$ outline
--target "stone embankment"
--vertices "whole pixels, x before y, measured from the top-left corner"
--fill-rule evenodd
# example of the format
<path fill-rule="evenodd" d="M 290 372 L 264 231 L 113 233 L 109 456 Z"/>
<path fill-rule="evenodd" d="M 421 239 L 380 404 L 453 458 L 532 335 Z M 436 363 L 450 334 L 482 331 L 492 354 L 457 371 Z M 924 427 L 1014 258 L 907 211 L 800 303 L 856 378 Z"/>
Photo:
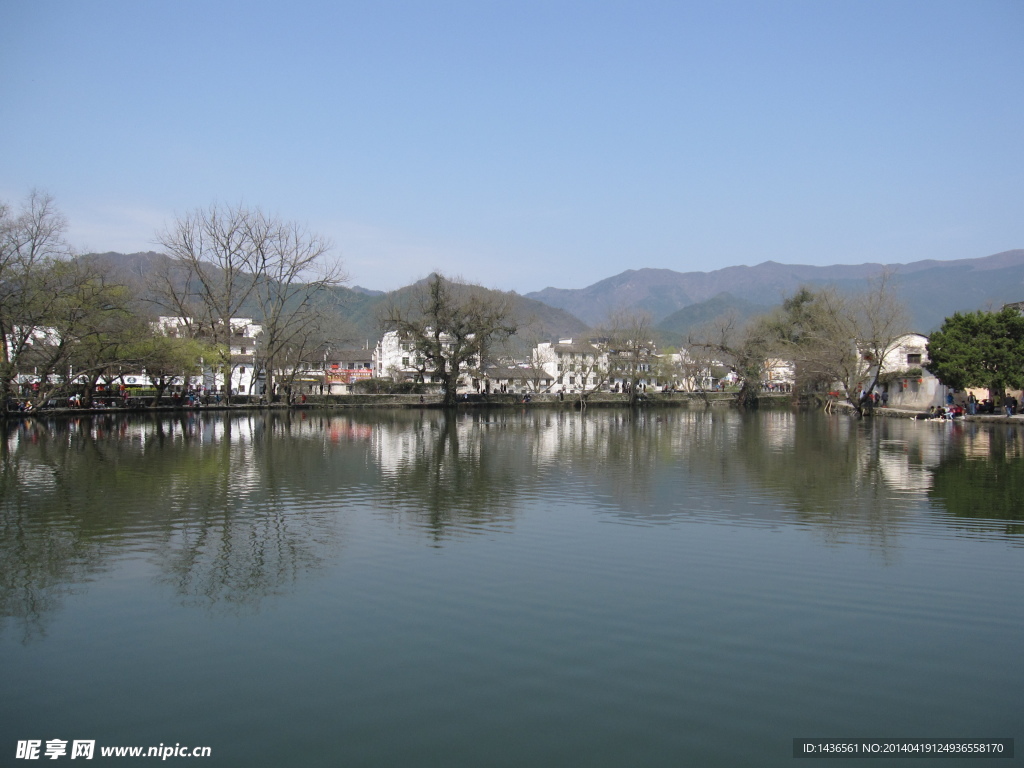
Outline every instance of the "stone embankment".
<path fill-rule="evenodd" d="M 231 403 L 204 403 L 197 406 L 178 406 L 172 405 L 114 408 L 49 408 L 36 411 L 7 413 L 8 417 L 99 414 L 106 413 L 159 413 L 189 411 L 212 411 L 313 409 L 418 408 L 439 408 L 442 404 L 442 395 L 386 394 L 354 394 L 350 395 L 311 395 L 303 402 L 267 404 L 236 396 Z M 580 396 L 567 393 L 562 397 L 552 393 L 531 394 L 528 401 L 520 394 L 506 394 L 495 393 L 488 395 L 471 395 L 467 398 L 460 397 L 456 406 L 461 409 L 508 407 L 534 407 L 576 409 L 580 408 Z M 647 407 L 679 407 L 683 408 L 728 407 L 735 403 L 735 395 L 731 393 L 671 393 L 651 393 L 642 395 L 638 404 Z M 629 396 L 621 393 L 591 393 L 586 398 L 586 407 L 622 407 L 629 405 Z M 789 395 L 769 395 L 762 397 L 763 407 L 788 407 L 791 402 Z"/>

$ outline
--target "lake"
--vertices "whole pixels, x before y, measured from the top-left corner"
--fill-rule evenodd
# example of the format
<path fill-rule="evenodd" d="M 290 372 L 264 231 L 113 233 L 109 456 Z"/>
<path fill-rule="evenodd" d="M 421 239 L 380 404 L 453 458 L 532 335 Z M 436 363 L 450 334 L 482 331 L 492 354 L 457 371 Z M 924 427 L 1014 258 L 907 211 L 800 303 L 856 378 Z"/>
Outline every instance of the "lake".
<path fill-rule="evenodd" d="M 211 748 L 197 766 L 791 766 L 825 764 L 792 757 L 796 737 L 982 740 L 1019 737 L 1024 698 L 1024 439 L 1017 427 L 826 416 L 820 413 L 591 409 L 586 412 L 509 409 L 445 415 L 437 411 L 317 411 L 136 417 L 108 415 L 10 423 L 3 436 L 0 493 L 0 765 L 21 765 L 30 740 L 70 761 L 75 741 L 93 741 L 98 763 L 147 762 L 100 755 L 103 747 Z M 1014 760 L 926 758 L 909 765 L 1006 765 Z"/>

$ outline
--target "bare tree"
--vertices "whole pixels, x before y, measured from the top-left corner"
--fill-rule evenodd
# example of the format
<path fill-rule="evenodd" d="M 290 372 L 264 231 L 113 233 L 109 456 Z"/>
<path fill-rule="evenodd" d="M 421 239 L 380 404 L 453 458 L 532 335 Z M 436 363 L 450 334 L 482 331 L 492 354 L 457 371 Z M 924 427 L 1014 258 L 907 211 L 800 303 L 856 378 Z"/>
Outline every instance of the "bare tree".
<path fill-rule="evenodd" d="M 799 380 L 805 386 L 819 383 L 837 387 L 858 414 L 871 407 L 871 396 L 884 370 L 887 359 L 907 332 L 909 324 L 904 309 L 891 290 L 889 275 L 882 275 L 860 294 L 843 294 L 831 287 L 819 290 L 802 289 L 784 302 L 782 309 L 766 322 L 767 331 L 780 355 L 795 362 Z"/>
<path fill-rule="evenodd" d="M 543 364 L 549 360 L 541 360 L 538 352 L 540 345 L 546 341 L 541 322 L 534 314 L 519 323 L 519 327 L 516 336 L 529 352 L 530 362 L 517 372 L 523 384 L 528 392 L 535 393 L 550 392 L 555 384 L 556 378 L 552 373 L 545 369 Z"/>
<path fill-rule="evenodd" d="M 607 347 L 609 358 L 610 376 L 623 382 L 631 406 L 635 406 L 640 396 L 639 388 L 642 381 L 650 376 L 655 360 L 655 348 L 652 338 L 652 324 L 650 316 L 645 313 L 626 313 L 620 312 L 612 315 L 609 321 Z"/>
<path fill-rule="evenodd" d="M 396 298 L 382 311 L 381 322 L 385 329 L 397 332 L 400 338 L 408 341 L 421 361 L 423 371 L 441 384 L 443 389 L 443 403 L 447 408 L 455 405 L 461 377 L 466 371 L 483 370 L 493 345 L 511 337 L 517 329 L 512 303 L 508 296 L 476 286 L 453 282 L 436 273 L 406 296 Z"/>
<path fill-rule="evenodd" d="M 687 346 L 699 358 L 718 360 L 725 367 L 736 373 L 740 380 L 740 388 L 737 394 L 737 404 L 743 408 L 756 408 L 758 404 L 761 378 L 772 344 L 770 334 L 760 317 L 741 325 L 735 315 L 730 314 L 719 318 L 711 324 L 690 335 Z"/>
<path fill-rule="evenodd" d="M 10 396 L 18 392 L 16 381 L 20 366 L 27 357 L 40 358 L 41 342 L 52 342 L 54 334 L 50 328 L 54 309 L 67 285 L 67 269 L 60 268 L 74 255 L 65 238 L 67 221 L 57 209 L 51 196 L 34 190 L 28 196 L 19 211 L 0 201 L 0 394 L 5 410 Z"/>
<path fill-rule="evenodd" d="M 666 350 L 658 358 L 658 374 L 660 379 L 674 388 L 678 388 L 685 392 L 698 394 L 706 404 L 710 404 L 708 396 L 708 389 L 712 376 L 713 361 L 705 355 L 697 355 L 686 349 Z"/>
<path fill-rule="evenodd" d="M 263 326 L 259 342 L 261 367 L 266 373 L 269 390 L 278 365 L 287 354 L 299 360 L 316 334 L 309 332 L 322 316 L 326 292 L 347 280 L 339 263 L 328 263 L 332 243 L 297 224 L 280 220 L 256 208 L 213 205 L 206 209 L 198 209 L 178 219 L 157 238 L 172 260 L 168 268 L 154 277 L 161 307 L 169 313 L 182 318 L 191 337 L 208 339 L 218 351 L 217 363 L 227 382 L 233 369 L 230 348 L 233 319 L 248 313 Z"/>
<path fill-rule="evenodd" d="M 288 386 L 292 385 L 300 363 L 305 362 L 310 352 L 332 342 L 339 343 L 338 332 L 341 325 L 330 290 L 346 282 L 347 278 L 339 263 L 326 260 L 333 245 L 327 240 L 307 231 L 298 224 L 277 222 L 267 237 L 254 236 L 256 277 L 252 303 L 263 327 L 259 345 L 261 363 L 253 370 L 265 372 L 267 392 L 273 392 L 273 382 L 276 370 L 287 368 L 291 374 Z"/>

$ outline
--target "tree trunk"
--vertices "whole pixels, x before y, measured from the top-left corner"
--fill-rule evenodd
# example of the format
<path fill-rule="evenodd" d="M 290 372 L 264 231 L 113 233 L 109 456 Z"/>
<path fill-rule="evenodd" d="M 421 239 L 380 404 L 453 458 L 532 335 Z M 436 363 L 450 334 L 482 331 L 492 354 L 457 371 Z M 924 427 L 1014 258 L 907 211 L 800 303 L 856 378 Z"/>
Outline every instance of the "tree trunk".
<path fill-rule="evenodd" d="M 752 385 L 745 379 L 737 395 L 737 403 L 740 408 L 744 409 L 753 410 L 759 408 L 759 384 Z"/>

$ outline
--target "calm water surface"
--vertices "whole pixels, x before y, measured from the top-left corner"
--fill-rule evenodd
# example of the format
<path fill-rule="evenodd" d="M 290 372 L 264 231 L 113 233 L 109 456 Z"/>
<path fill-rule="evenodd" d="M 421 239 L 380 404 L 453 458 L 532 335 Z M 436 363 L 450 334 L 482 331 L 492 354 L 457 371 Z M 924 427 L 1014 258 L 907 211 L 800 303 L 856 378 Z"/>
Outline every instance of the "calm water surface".
<path fill-rule="evenodd" d="M 34 764 L 14 758 L 18 740 L 96 740 L 97 763 L 154 762 L 99 757 L 100 746 L 209 745 L 212 757 L 190 763 L 214 766 L 787 766 L 824 764 L 792 757 L 793 737 L 974 738 L 1024 737 L 1024 438 L 1015 428 L 886 420 L 864 423 L 818 414 L 592 410 L 590 414 L 502 411 L 449 417 L 433 412 L 254 414 L 153 420 L 108 417 L 9 425 L 0 448 L 0 765 Z M 922 760 L 897 765 L 1008 765 L 1016 761 Z"/>

